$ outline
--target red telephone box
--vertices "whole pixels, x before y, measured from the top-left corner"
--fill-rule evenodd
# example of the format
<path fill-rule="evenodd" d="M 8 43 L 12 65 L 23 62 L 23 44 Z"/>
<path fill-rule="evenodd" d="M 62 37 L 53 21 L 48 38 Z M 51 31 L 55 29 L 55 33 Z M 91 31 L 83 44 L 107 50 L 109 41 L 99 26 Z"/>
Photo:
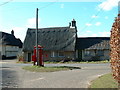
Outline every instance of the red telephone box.
<path fill-rule="evenodd" d="M 37 60 L 36 53 L 36 46 L 34 46 L 34 53 L 32 57 L 32 61 L 34 61 L 34 66 L 37 61 L 38 61 L 40 64 L 40 66 L 44 66 L 43 59 L 43 47 L 39 45 L 38 46 L 38 60 Z"/>

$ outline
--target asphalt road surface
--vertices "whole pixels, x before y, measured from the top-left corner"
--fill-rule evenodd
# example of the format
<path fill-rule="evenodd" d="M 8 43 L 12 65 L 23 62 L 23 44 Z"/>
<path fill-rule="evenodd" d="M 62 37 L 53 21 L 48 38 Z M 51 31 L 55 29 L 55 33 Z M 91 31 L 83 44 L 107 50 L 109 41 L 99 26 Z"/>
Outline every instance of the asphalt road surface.
<path fill-rule="evenodd" d="M 78 66 L 82 68 L 83 69 L 70 70 L 66 71 L 48 72 L 34 72 L 26 71 L 21 68 L 24 66 L 31 65 L 33 64 L 20 64 L 16 63 L 16 60 L 5 60 L 1 62 L 0 63 L 0 82 L 1 86 L 7 88 L 87 88 L 90 84 L 91 81 L 104 74 L 112 72 L 111 71 L 110 65 L 109 63 L 103 64 L 45 64 L 45 66 Z"/>

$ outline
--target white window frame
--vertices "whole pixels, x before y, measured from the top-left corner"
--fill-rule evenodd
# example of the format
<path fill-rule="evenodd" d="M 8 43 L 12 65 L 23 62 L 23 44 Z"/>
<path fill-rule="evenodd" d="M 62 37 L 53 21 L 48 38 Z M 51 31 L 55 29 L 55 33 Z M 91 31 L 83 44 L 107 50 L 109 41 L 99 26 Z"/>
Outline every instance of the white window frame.
<path fill-rule="evenodd" d="M 55 51 L 52 51 L 51 53 L 51 57 L 55 57 Z"/>
<path fill-rule="evenodd" d="M 90 51 L 89 50 L 85 50 L 84 52 L 85 56 L 90 56 Z"/>

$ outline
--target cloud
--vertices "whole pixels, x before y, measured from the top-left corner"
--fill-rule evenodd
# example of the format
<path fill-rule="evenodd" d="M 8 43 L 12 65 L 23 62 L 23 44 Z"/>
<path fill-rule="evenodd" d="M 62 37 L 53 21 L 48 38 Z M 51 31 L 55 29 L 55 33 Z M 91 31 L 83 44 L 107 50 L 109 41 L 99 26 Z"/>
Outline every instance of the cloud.
<path fill-rule="evenodd" d="M 14 34 L 16 38 L 20 38 L 22 42 L 23 41 L 24 41 L 27 29 L 28 28 L 35 28 L 36 26 L 36 18 L 29 18 L 26 22 L 26 24 L 25 22 L 23 26 L 16 26 L 11 24 L 13 23 L 6 25 L 9 27 L 3 27 L 3 24 L 2 27 L 0 27 L 3 32 L 11 33 L 11 30 L 14 30 Z M 40 22 L 40 18 L 39 17 L 38 22 Z"/>
<path fill-rule="evenodd" d="M 93 14 L 92 18 L 98 18 L 98 16 L 94 15 Z"/>
<path fill-rule="evenodd" d="M 27 21 L 27 25 L 25 26 L 30 27 L 36 27 L 36 18 L 34 16 L 33 18 L 29 18 Z M 38 18 L 38 23 L 40 23 L 40 18 Z"/>
<path fill-rule="evenodd" d="M 101 24 L 101 22 L 96 22 L 95 24 L 96 26 L 100 26 Z"/>
<path fill-rule="evenodd" d="M 16 38 L 20 38 L 22 42 L 23 40 L 24 42 L 24 39 L 26 34 L 27 28 L 25 27 L 14 27 L 12 28 L 14 31 L 14 36 L 15 34 Z"/>
<path fill-rule="evenodd" d="M 18 32 L 24 29 L 23 27 L 13 27 L 12 29 L 16 31 L 17 32 Z"/>
<path fill-rule="evenodd" d="M 108 16 L 105 16 L 105 19 L 108 19 Z"/>
<path fill-rule="evenodd" d="M 95 2 L 104 1 L 102 0 L 29 0 L 29 2 L 59 2 L 57 1 L 64 2 Z M 14 0 L 11 2 L 28 2 L 28 0 Z M 3 2 L 8 2 L 10 0 L 1 0 L 0 3 Z"/>
<path fill-rule="evenodd" d="M 90 37 L 97 37 L 99 35 L 95 34 L 91 34 L 93 35 L 90 35 Z"/>
<path fill-rule="evenodd" d="M 115 1 L 111 0 L 107 0 L 98 5 L 98 8 L 103 10 L 108 11 L 112 9 L 117 6 L 118 6 L 118 4 L 119 0 L 113 0 Z"/>
<path fill-rule="evenodd" d="M 61 4 L 60 8 L 64 8 L 64 4 Z"/>
<path fill-rule="evenodd" d="M 86 33 L 90 33 L 92 31 L 87 30 L 89 31 L 86 31 Z"/>
<path fill-rule="evenodd" d="M 91 32 L 93 31 L 89 32 L 85 31 L 87 32 L 81 33 L 79 33 L 79 37 L 110 37 L 110 32 Z"/>
<path fill-rule="evenodd" d="M 105 37 L 110 37 L 110 32 L 99 32 L 100 36 Z"/>
<path fill-rule="evenodd" d="M 80 34 L 79 37 L 97 37 L 99 36 L 95 33 L 82 33 L 84 34 Z"/>
<path fill-rule="evenodd" d="M 92 24 L 88 23 L 86 23 L 86 26 L 92 26 Z"/>

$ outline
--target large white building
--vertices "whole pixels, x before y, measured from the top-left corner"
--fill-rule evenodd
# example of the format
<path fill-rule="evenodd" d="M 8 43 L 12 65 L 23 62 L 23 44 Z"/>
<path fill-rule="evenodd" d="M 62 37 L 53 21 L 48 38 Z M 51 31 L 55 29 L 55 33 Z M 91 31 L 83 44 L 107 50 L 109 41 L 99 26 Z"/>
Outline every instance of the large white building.
<path fill-rule="evenodd" d="M 2 59 L 9 58 L 17 57 L 18 53 L 20 52 L 22 48 L 22 44 L 21 40 L 16 38 L 14 35 L 14 31 L 12 29 L 11 34 L 3 32 L 0 32 L 0 54 L 2 58 Z"/>

